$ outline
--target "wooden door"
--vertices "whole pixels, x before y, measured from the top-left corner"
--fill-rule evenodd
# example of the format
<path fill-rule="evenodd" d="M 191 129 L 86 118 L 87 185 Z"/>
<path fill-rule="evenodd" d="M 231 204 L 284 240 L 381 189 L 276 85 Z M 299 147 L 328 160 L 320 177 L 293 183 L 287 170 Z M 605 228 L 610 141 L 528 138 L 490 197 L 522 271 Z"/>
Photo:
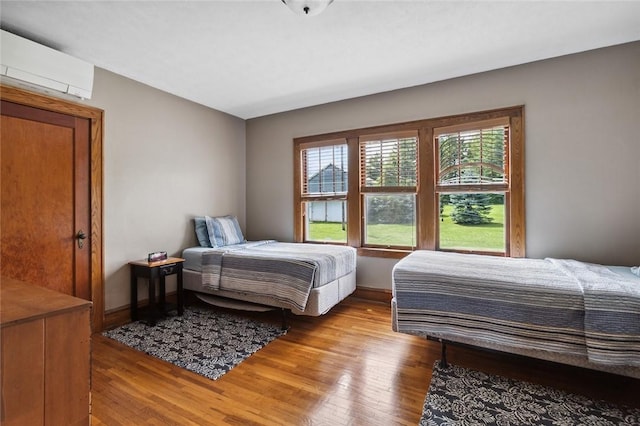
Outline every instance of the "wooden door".
<path fill-rule="evenodd" d="M 1 242 L 2 276 L 21 280 L 91 301 L 90 225 L 90 119 L 73 116 L 18 104 L 2 100 L 1 109 L 1 152 Z"/>

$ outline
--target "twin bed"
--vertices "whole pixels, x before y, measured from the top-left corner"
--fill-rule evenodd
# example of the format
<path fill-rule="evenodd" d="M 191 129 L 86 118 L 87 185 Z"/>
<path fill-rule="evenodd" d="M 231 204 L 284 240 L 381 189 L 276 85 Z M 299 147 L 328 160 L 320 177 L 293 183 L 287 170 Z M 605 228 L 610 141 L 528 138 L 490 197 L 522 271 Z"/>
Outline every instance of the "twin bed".
<path fill-rule="evenodd" d="M 314 244 L 286 243 L 269 240 L 236 244 L 218 248 L 194 247 L 183 250 L 184 265 L 183 274 L 184 288 L 199 293 L 204 301 L 225 306 L 238 306 L 246 309 L 260 308 L 249 304 L 287 309 L 295 314 L 317 316 L 325 313 L 355 290 L 356 250 L 350 247 Z M 229 299 L 248 303 L 241 305 L 230 304 Z"/>
<path fill-rule="evenodd" d="M 194 218 L 195 231 L 200 246 L 184 249 L 182 256 L 185 260 L 183 267 L 183 283 L 185 289 L 195 291 L 204 302 L 227 307 L 257 310 L 272 308 L 280 308 L 298 315 L 318 316 L 324 314 L 354 291 L 356 286 L 356 251 L 353 247 L 319 244 L 284 243 L 270 240 L 247 242 L 241 232 L 237 219 L 233 216 L 210 217 L 205 216 Z"/>
<path fill-rule="evenodd" d="M 397 263 L 393 271 L 392 325 L 395 331 L 423 336 L 446 342 L 454 342 L 518 354 L 640 378 L 640 278 L 627 267 L 609 267 L 561 259 L 522 259 L 417 250 Z"/>

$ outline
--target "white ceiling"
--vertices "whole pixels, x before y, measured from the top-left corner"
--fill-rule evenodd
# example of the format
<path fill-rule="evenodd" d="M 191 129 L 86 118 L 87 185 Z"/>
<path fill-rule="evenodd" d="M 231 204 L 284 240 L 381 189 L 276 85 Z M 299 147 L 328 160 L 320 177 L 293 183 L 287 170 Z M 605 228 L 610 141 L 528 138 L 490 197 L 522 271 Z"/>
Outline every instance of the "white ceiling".
<path fill-rule="evenodd" d="M 236 1 L 2 1 L 0 5 L 0 24 L 3 29 L 52 47 L 111 71 L 173 94 L 245 119 L 360 96 L 402 88 L 640 39 L 640 1 L 605 2 L 553 1 L 391 1 L 335 0 L 322 14 L 312 17 L 295 15 L 280 0 Z"/>

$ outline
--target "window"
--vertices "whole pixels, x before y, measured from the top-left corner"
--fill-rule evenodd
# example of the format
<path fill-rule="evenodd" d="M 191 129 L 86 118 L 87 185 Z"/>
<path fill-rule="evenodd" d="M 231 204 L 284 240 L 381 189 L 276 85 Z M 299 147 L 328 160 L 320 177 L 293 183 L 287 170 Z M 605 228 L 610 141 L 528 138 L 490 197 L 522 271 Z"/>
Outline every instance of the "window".
<path fill-rule="evenodd" d="M 360 138 L 360 192 L 363 198 L 363 211 L 362 232 L 363 246 L 370 247 L 397 247 L 412 248 L 416 246 L 416 203 L 415 199 L 417 191 L 417 131 L 405 135 L 397 134 L 364 137 Z"/>
<path fill-rule="evenodd" d="M 295 139 L 294 198 L 295 232 L 296 241 L 339 243 L 358 247 L 360 254 L 370 256 L 399 257 L 414 249 L 446 250 L 524 257 L 524 209 L 523 106 L 503 109 L 368 128 Z"/>
<path fill-rule="evenodd" d="M 436 174 L 436 190 L 439 206 L 439 213 L 437 247 L 441 249 L 506 253 L 505 211 L 508 207 L 504 200 L 508 190 L 509 140 L 509 123 L 507 117 L 499 120 L 472 123 L 462 126 L 435 129 Z"/>
<path fill-rule="evenodd" d="M 334 144 L 325 145 L 306 148 L 301 151 L 302 187 L 302 194 L 305 223 L 305 241 L 331 242 L 346 243 L 346 201 L 348 180 L 347 147 L 345 143 Z"/>

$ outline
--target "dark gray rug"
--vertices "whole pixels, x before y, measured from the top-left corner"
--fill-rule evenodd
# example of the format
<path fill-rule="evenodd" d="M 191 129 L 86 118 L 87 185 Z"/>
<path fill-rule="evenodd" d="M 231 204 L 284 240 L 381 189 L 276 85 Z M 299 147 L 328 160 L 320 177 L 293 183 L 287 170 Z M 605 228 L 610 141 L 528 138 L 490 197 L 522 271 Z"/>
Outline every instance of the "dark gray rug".
<path fill-rule="evenodd" d="M 587 398 L 546 387 L 474 371 L 451 365 L 443 369 L 437 361 L 434 367 L 431 383 L 424 405 L 420 425 L 595 425 L 599 426 L 612 425 L 640 425 L 640 409 L 625 408 L 599 401 L 593 401 Z"/>
<path fill-rule="evenodd" d="M 139 321 L 103 333 L 103 335 L 138 350 L 214 380 L 220 377 L 267 344 L 287 332 L 277 326 L 222 312 L 200 307 L 186 307 L 183 316 L 170 317 L 151 327 Z"/>

